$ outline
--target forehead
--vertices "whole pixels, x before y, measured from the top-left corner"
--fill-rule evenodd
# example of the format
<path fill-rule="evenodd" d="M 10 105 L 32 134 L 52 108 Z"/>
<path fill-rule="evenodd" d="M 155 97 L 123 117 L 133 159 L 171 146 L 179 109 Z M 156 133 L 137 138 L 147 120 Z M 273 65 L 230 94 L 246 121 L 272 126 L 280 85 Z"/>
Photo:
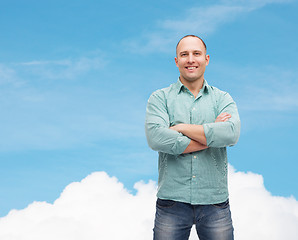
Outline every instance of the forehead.
<path fill-rule="evenodd" d="M 186 51 L 196 51 L 194 50 L 203 51 L 201 52 L 205 51 L 205 48 L 203 42 L 198 38 L 196 37 L 187 37 L 183 39 L 182 39 L 178 45 L 177 48 L 177 53 L 178 53 Z"/>

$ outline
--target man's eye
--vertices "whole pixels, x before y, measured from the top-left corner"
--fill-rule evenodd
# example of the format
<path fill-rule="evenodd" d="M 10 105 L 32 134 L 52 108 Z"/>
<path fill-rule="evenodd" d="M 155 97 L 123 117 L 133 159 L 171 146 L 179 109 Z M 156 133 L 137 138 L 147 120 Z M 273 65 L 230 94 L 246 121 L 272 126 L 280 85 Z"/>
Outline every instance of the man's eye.
<path fill-rule="evenodd" d="M 195 51 L 194 55 L 198 56 L 202 54 L 200 52 L 196 52 Z"/>
<path fill-rule="evenodd" d="M 182 53 L 181 56 L 184 57 L 188 55 L 186 53 Z"/>

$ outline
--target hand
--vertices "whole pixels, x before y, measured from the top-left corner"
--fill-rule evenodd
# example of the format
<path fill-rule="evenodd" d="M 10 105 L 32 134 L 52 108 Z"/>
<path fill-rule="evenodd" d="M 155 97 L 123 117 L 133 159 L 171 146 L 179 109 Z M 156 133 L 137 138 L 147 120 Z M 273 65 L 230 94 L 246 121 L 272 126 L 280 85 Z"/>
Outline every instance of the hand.
<path fill-rule="evenodd" d="M 225 113 L 221 113 L 220 116 L 219 114 L 215 121 L 216 122 L 223 122 L 228 121 L 231 117 L 232 116 L 228 113 L 224 112 Z"/>

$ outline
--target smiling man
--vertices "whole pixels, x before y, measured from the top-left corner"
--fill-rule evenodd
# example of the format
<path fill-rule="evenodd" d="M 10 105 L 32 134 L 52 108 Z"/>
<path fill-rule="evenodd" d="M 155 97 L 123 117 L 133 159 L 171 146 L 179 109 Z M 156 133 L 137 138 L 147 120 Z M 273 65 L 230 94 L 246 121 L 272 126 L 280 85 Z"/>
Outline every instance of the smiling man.
<path fill-rule="evenodd" d="M 155 91 L 149 98 L 146 113 L 145 129 L 148 143 L 151 148 L 159 153 L 159 173 L 154 232 L 154 240 L 185 240 L 189 238 L 191 228 L 195 224 L 199 240 L 233 240 L 233 228 L 229 203 L 227 181 L 227 158 L 226 147 L 235 145 L 240 135 L 240 121 L 236 105 L 229 94 L 209 85 L 204 78 L 205 69 L 209 62 L 206 45 L 200 37 L 193 35 L 187 35 L 177 43 L 175 62 L 180 72 L 180 76 L 177 82 L 166 88 Z"/>

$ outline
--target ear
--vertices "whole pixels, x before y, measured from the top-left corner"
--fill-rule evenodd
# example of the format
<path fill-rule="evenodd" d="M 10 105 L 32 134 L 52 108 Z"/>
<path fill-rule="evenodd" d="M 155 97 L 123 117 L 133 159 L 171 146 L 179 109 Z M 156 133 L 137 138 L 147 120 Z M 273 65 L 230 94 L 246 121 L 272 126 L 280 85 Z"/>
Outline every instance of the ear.
<path fill-rule="evenodd" d="M 205 56 L 206 60 L 206 66 L 209 64 L 210 56 L 208 55 Z"/>
<path fill-rule="evenodd" d="M 175 61 L 177 68 L 178 66 L 178 59 L 179 58 L 175 57 Z"/>

